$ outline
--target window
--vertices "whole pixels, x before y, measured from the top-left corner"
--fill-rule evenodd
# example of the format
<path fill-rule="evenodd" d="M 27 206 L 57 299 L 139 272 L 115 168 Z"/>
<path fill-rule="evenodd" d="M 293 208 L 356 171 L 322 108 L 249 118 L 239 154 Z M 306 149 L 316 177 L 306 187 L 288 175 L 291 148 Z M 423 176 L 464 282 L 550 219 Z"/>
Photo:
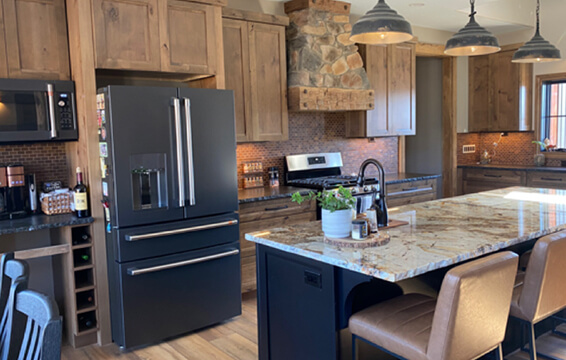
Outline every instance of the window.
<path fill-rule="evenodd" d="M 550 81 L 542 83 L 541 104 L 541 128 L 540 135 L 541 141 L 547 138 L 550 140 L 550 144 L 555 145 L 557 150 L 559 149 L 566 150 L 566 80 L 560 81 Z"/>
<path fill-rule="evenodd" d="M 547 138 L 550 140 L 550 144 L 555 146 L 552 152 L 546 152 L 547 156 L 553 158 L 566 159 L 566 72 L 559 74 L 555 74 L 541 75 L 537 76 L 537 87 L 536 116 L 537 121 L 536 128 L 536 139 L 542 141 Z"/>

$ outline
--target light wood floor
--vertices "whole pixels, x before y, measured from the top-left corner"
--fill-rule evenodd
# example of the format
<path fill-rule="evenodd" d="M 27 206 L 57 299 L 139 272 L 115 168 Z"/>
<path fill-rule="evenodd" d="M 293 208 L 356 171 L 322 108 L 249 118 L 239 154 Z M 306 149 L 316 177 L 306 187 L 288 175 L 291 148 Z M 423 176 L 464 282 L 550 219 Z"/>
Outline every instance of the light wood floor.
<path fill-rule="evenodd" d="M 126 352 L 122 352 L 115 344 L 104 346 L 92 346 L 76 349 L 69 346 L 63 346 L 61 360 L 91 360 L 96 359 L 106 360 L 110 359 L 139 360 L 206 360 L 210 359 L 221 360 L 258 360 L 256 292 L 243 295 L 242 315 L 212 327 L 193 333 L 157 344 Z"/>

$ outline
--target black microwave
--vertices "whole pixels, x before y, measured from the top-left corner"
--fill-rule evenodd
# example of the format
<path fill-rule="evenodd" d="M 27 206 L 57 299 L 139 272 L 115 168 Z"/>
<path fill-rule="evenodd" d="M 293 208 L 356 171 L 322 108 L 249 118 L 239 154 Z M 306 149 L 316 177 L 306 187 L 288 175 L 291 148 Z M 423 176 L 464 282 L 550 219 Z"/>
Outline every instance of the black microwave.
<path fill-rule="evenodd" d="M 74 86 L 74 82 L 68 81 L 9 79 L 0 79 L 0 144 L 5 143 L 37 142 L 44 141 L 69 141 L 78 139 Z"/>

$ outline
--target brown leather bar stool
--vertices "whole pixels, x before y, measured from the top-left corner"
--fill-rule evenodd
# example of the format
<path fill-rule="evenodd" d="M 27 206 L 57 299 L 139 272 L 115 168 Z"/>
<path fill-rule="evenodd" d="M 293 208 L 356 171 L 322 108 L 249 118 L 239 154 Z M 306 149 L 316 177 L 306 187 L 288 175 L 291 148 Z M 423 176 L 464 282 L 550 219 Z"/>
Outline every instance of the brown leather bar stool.
<path fill-rule="evenodd" d="M 352 339 L 353 359 L 356 360 L 356 339 L 360 338 L 400 359 L 421 360 L 471 360 L 495 350 L 497 359 L 502 360 L 501 342 L 504 338 L 518 260 L 518 256 L 512 252 L 506 251 L 475 260 L 451 269 L 445 276 L 437 299 L 419 294 L 408 294 L 378 304 L 352 315 L 349 321 L 349 328 L 353 335 Z"/>
<path fill-rule="evenodd" d="M 566 230 L 540 238 L 536 243 L 530 255 L 522 283 L 517 283 L 513 292 L 510 315 L 522 321 L 527 325 L 529 336 L 529 355 L 532 360 L 537 359 L 534 325 L 566 308 L 566 291 L 564 287 L 566 283 Z"/>

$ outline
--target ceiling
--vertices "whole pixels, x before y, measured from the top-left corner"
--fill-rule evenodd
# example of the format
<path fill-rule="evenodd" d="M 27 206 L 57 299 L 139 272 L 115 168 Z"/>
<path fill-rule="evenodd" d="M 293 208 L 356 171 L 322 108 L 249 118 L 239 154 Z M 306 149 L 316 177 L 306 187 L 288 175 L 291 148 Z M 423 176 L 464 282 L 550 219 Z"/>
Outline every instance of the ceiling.
<path fill-rule="evenodd" d="M 455 32 L 465 25 L 469 21 L 470 4 L 469 0 L 387 0 L 388 4 L 406 18 L 412 25 L 422 27 Z M 476 0 L 476 20 L 481 26 L 485 27 L 495 34 L 499 34 L 534 28 L 534 12 L 537 0 Z M 352 4 L 351 11 L 352 16 L 361 16 L 376 4 L 378 0 L 348 0 Z"/>

